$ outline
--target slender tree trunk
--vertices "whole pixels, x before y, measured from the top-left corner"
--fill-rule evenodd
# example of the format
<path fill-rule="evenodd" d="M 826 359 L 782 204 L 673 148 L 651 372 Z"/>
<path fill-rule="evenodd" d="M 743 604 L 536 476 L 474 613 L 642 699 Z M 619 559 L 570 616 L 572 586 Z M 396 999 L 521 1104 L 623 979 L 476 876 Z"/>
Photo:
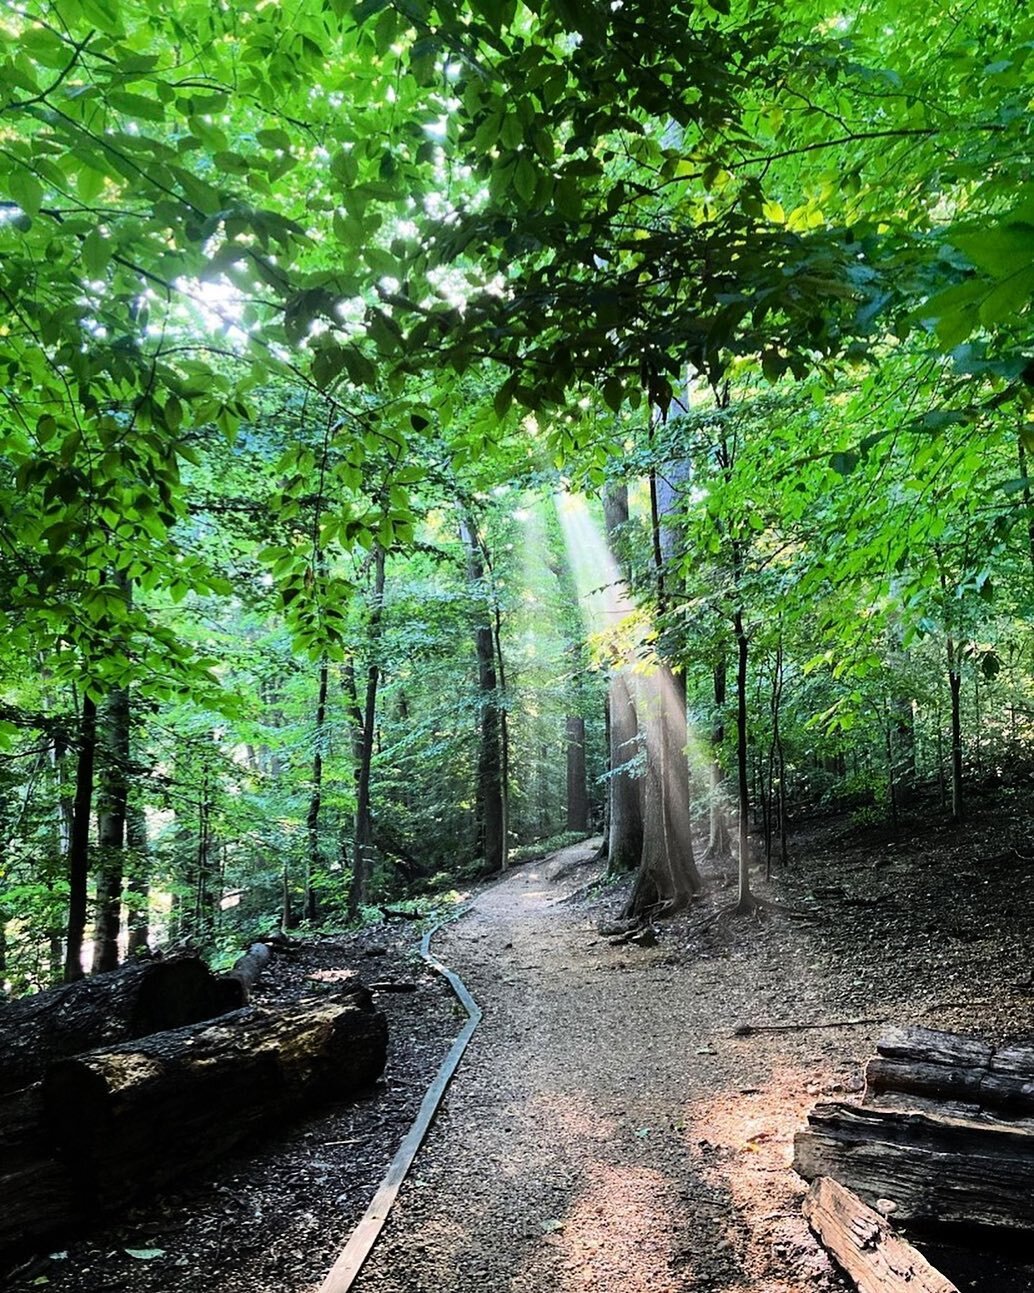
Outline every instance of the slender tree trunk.
<path fill-rule="evenodd" d="M 1028 465 L 1026 452 L 1022 436 L 1017 440 L 1018 450 L 1018 459 L 1020 475 L 1024 482 L 1022 493 L 1028 519 L 1027 524 L 1028 548 L 1032 567 L 1034 567 L 1034 502 L 1029 484 Z"/>
<path fill-rule="evenodd" d="M 502 851 L 502 865 L 505 869 L 508 862 L 510 833 L 510 745 L 506 677 L 502 647 L 501 614 L 493 582 L 494 642 L 499 692 L 500 766 L 500 779 Z"/>
<path fill-rule="evenodd" d="M 484 874 L 500 872 L 505 867 L 507 856 L 506 821 L 507 811 L 504 775 L 503 726 L 499 676 L 497 672 L 495 631 L 489 622 L 476 626 L 475 637 L 480 703 L 480 735 L 477 778 L 477 800 L 479 812 L 479 845 Z M 483 551 L 473 517 L 465 516 L 461 522 L 461 535 L 467 547 L 469 580 L 474 587 L 481 586 L 486 578 Z"/>
<path fill-rule="evenodd" d="M 964 815 L 963 792 L 963 762 L 961 708 L 961 663 L 959 657 L 959 651 L 953 639 L 949 635 L 947 643 L 948 677 L 951 706 L 951 813 L 953 822 L 962 823 Z"/>
<path fill-rule="evenodd" d="M 303 918 L 314 926 L 318 919 L 318 903 L 315 878 L 322 870 L 323 860 L 320 845 L 320 814 L 322 797 L 323 761 L 329 676 L 329 662 L 324 656 L 320 666 L 316 712 L 310 798 L 307 817 L 308 850 L 305 883 Z"/>
<path fill-rule="evenodd" d="M 130 864 L 130 868 L 126 886 L 128 939 L 127 952 L 130 958 L 148 948 L 149 932 L 148 901 L 149 893 L 147 854 L 148 846 L 146 818 L 141 807 L 130 804 L 127 811 L 127 842 Z"/>
<path fill-rule="evenodd" d="M 754 908 L 750 887 L 750 850 L 749 833 L 750 811 L 748 748 L 747 674 L 749 645 L 743 624 L 742 609 L 737 608 L 733 618 L 734 633 L 737 644 L 737 760 L 738 782 L 738 893 L 737 910 L 745 914 Z"/>
<path fill-rule="evenodd" d="M 84 691 L 80 718 L 75 786 L 72 808 L 72 823 L 68 854 L 69 868 L 69 899 L 65 951 L 64 979 L 72 981 L 83 977 L 82 953 L 86 922 L 89 867 L 89 840 L 94 781 L 94 769 L 97 739 L 97 709 L 95 701 Z"/>
<path fill-rule="evenodd" d="M 370 805 L 371 774 L 375 732 L 376 703 L 380 672 L 375 653 L 379 637 L 380 622 L 382 617 L 385 579 L 385 552 L 379 545 L 374 550 L 374 586 L 370 620 L 371 659 L 367 670 L 367 682 L 362 730 L 362 747 L 357 786 L 353 872 L 348 901 L 348 915 L 353 920 L 368 899 L 372 862 L 370 855 L 372 844 L 372 823 Z"/>
<path fill-rule="evenodd" d="M 123 687 L 114 687 L 105 703 L 101 727 L 101 776 L 98 792 L 97 816 L 98 824 L 98 869 L 93 964 L 93 972 L 108 971 L 118 966 L 125 850 L 130 748 L 130 699 L 128 690 Z"/>
<path fill-rule="evenodd" d="M 715 715 L 711 733 L 711 745 L 712 755 L 709 772 L 710 777 L 708 859 L 718 861 L 728 859 L 731 855 L 731 845 L 724 792 L 725 775 L 720 760 L 720 751 L 725 740 L 724 707 L 726 700 L 726 687 L 727 667 L 724 655 L 715 666 L 713 673 L 713 688 Z"/>
<path fill-rule="evenodd" d="M 588 796 L 586 778 L 585 739 L 585 721 L 583 717 L 570 715 L 566 719 L 567 786 L 567 820 L 566 829 L 571 832 L 585 832 L 588 828 Z"/>

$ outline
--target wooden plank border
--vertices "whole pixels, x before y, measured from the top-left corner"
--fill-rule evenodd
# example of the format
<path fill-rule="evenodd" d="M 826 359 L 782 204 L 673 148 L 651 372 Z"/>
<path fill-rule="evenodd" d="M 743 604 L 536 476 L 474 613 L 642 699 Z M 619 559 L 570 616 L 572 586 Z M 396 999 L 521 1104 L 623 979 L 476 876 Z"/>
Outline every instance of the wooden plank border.
<path fill-rule="evenodd" d="M 445 978 L 469 1017 L 439 1069 L 434 1081 L 425 1094 L 416 1118 L 399 1147 L 372 1201 L 319 1289 L 319 1293 L 349 1293 L 382 1230 L 402 1184 L 410 1169 L 444 1095 L 446 1089 L 482 1017 L 482 1011 L 458 975 L 435 958 L 430 951 L 431 938 L 445 925 L 467 914 L 469 905 L 434 925 L 424 934 L 419 948 L 420 954 L 431 969 Z"/>

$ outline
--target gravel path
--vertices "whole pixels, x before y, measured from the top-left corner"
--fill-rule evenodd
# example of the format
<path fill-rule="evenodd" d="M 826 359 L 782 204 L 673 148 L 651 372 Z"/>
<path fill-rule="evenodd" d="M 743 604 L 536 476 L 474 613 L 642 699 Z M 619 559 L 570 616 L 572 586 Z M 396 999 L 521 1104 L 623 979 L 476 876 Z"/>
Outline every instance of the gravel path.
<path fill-rule="evenodd" d="M 857 1087 L 857 1057 L 868 1052 L 876 1029 L 734 1037 L 737 1023 L 792 1018 L 797 998 L 806 1003 L 806 1018 L 822 1017 L 812 980 L 807 935 L 779 921 L 781 936 L 764 931 L 743 957 L 725 945 L 687 965 L 665 945 L 649 949 L 612 945 L 598 933 L 598 905 L 564 901 L 594 873 L 575 864 L 591 856 L 592 845 L 581 845 L 518 871 L 477 898 L 469 915 L 435 940 L 436 953 L 462 975 L 486 1014 L 380 1241 L 355 1287 L 358 1293 L 442 1293 L 483 1289 L 510 1293 L 711 1290 L 789 1293 L 842 1287 L 799 1217 L 800 1185 L 789 1169 L 791 1134 L 818 1093 Z"/>

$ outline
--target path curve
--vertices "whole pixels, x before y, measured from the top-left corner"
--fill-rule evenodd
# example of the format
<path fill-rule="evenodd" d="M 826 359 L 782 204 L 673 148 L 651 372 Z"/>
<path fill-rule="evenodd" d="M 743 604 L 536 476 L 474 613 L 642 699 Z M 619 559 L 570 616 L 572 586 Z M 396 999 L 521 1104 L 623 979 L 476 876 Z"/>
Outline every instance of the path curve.
<path fill-rule="evenodd" d="M 591 842 L 522 868 L 475 899 L 468 914 L 436 939 L 436 954 L 461 975 L 485 1010 L 481 1024 L 379 1241 L 354 1286 L 356 1293 L 543 1293 L 683 1293 L 688 1290 L 740 1293 L 790 1293 L 841 1287 L 798 1215 L 799 1185 L 788 1170 L 790 1137 L 818 1089 L 844 1062 L 827 1053 L 788 1063 L 771 1041 L 732 1036 L 748 1001 L 785 1007 L 788 980 L 757 982 L 770 971 L 765 956 L 674 965 L 668 948 L 613 947 L 597 931 L 598 913 L 562 900 L 585 885 Z"/>

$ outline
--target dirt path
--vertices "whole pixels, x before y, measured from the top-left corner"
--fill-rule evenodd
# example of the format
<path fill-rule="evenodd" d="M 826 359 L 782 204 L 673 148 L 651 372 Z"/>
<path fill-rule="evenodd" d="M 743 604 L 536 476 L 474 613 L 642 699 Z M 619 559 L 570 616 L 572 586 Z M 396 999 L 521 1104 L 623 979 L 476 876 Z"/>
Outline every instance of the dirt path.
<path fill-rule="evenodd" d="M 857 1061 L 871 1046 L 875 1028 L 735 1038 L 737 1023 L 792 1018 L 798 1002 L 809 1020 L 841 1005 L 816 996 L 807 936 L 781 922 L 780 935 L 763 932 L 747 957 L 720 948 L 687 966 L 665 944 L 649 950 L 612 946 L 597 931 L 599 911 L 561 901 L 593 873 L 570 865 L 593 851 L 584 844 L 517 872 L 477 898 L 469 915 L 436 940 L 437 954 L 461 973 L 486 1014 L 378 1247 L 355 1288 L 364 1293 L 405 1293 L 481 1289 L 511 1293 L 710 1290 L 780 1293 L 841 1287 L 799 1217 L 799 1182 L 788 1169 L 792 1132 L 818 1093 L 857 1085 Z"/>

